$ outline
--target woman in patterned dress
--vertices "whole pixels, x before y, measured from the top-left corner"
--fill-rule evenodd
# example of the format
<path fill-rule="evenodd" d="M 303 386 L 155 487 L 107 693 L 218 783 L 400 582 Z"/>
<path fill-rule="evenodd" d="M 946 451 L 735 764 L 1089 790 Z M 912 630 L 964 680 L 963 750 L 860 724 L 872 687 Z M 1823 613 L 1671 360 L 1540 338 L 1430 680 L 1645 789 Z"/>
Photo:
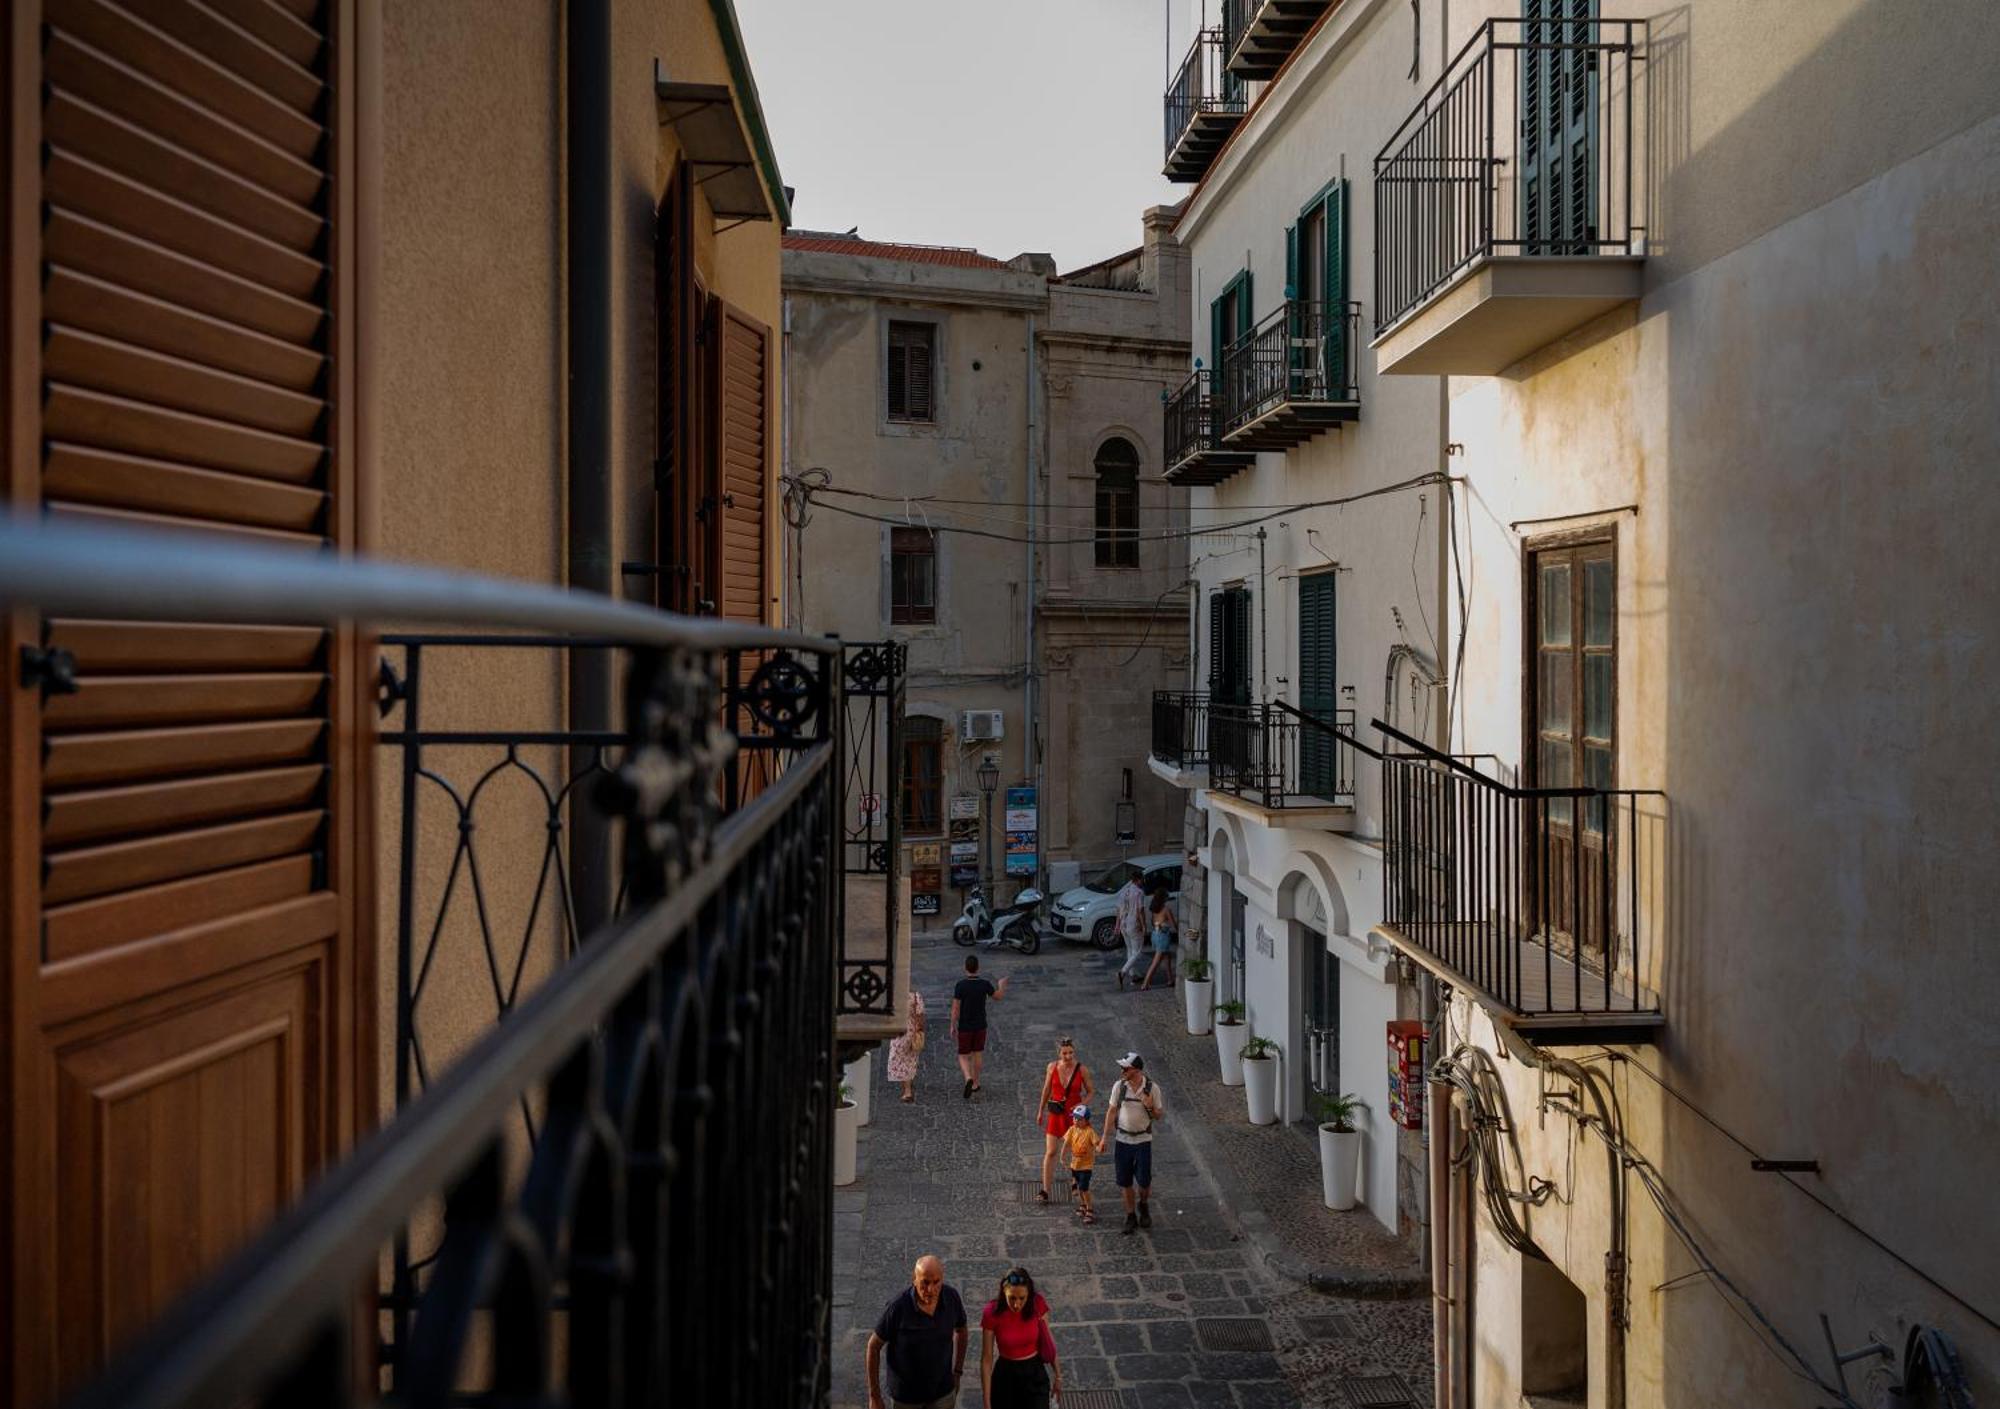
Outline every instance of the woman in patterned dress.
<path fill-rule="evenodd" d="M 887 1064 L 888 1079 L 902 1083 L 901 1101 L 908 1103 L 915 1101 L 914 1087 L 925 1030 L 924 1004 L 920 994 L 912 989 L 908 994 L 908 1017 L 905 1032 L 890 1042 Z"/>

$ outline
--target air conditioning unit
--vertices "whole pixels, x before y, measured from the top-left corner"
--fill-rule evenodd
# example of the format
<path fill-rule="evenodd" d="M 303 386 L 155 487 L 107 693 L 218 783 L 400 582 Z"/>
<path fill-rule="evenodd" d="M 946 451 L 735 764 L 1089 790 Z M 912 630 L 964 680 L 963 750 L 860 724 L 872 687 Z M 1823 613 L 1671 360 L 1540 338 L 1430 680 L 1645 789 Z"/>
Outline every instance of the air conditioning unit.
<path fill-rule="evenodd" d="M 999 710 L 967 710 L 962 713 L 960 737 L 965 742 L 996 741 L 1004 739 L 1003 712 Z"/>

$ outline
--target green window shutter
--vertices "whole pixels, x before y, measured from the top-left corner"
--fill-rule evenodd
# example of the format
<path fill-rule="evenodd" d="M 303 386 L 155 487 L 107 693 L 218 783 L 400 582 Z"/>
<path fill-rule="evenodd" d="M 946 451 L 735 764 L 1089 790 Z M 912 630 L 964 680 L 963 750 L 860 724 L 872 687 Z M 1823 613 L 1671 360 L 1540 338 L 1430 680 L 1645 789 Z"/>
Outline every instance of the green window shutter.
<path fill-rule="evenodd" d="M 1285 227 L 1286 259 L 1286 287 L 1283 295 L 1288 299 L 1298 298 L 1299 261 L 1298 230 L 1296 224 Z"/>
<path fill-rule="evenodd" d="M 1335 614 L 1336 573 L 1329 571 L 1298 577 L 1300 712 L 1333 723 L 1337 713 Z M 1301 792 L 1330 798 L 1338 789 L 1335 743 L 1325 732 L 1301 725 L 1299 751 Z"/>
<path fill-rule="evenodd" d="M 1299 292 L 1300 263 L 1299 232 L 1296 224 L 1285 228 L 1286 266 L 1284 297 L 1286 301 L 1286 364 L 1289 376 L 1288 399 L 1300 395 L 1300 378 L 1309 371 L 1299 342 L 1303 334 L 1304 315 Z"/>
<path fill-rule="evenodd" d="M 1241 287 L 1237 308 L 1237 324 L 1234 335 L 1239 338 L 1250 331 L 1254 321 L 1253 317 L 1252 274 L 1246 270 L 1239 276 Z"/>
<path fill-rule="evenodd" d="M 1222 326 L 1222 307 L 1227 290 L 1223 296 L 1211 301 L 1211 345 L 1208 366 L 1211 376 L 1211 390 L 1219 389 L 1219 381 L 1222 353 L 1225 342 L 1225 335 Z"/>
<path fill-rule="evenodd" d="M 1345 399 L 1345 389 L 1357 380 L 1348 371 L 1346 339 L 1347 284 L 1345 258 L 1346 253 L 1347 183 L 1342 178 L 1327 195 L 1323 216 L 1325 287 L 1323 353 L 1328 385 L 1326 393 L 1329 400 Z"/>

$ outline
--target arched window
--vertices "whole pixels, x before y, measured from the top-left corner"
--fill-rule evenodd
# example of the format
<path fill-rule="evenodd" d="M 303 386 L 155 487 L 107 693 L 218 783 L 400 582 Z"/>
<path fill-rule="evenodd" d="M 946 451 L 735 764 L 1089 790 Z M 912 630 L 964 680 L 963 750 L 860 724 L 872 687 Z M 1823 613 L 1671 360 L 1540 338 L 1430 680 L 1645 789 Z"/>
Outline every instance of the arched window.
<path fill-rule="evenodd" d="M 1128 440 L 1115 436 L 1100 446 L 1094 461 L 1096 476 L 1095 520 L 1095 560 L 1097 567 L 1132 568 L 1138 567 L 1138 453 Z"/>

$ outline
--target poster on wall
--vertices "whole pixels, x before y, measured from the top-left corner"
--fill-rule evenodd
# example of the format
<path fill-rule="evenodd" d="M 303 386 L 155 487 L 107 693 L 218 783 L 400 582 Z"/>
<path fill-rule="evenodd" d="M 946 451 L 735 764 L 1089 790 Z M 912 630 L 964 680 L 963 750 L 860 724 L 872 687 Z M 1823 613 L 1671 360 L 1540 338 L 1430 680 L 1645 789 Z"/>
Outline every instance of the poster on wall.
<path fill-rule="evenodd" d="M 976 794 L 962 793 L 955 795 L 950 799 L 948 817 L 955 823 L 962 821 L 976 821 L 978 814 L 978 798 Z"/>
<path fill-rule="evenodd" d="M 953 840 L 949 845 L 949 859 L 954 863 L 977 861 L 977 840 Z"/>
<path fill-rule="evenodd" d="M 966 890 L 978 885 L 980 881 L 979 868 L 976 862 L 962 863 L 954 861 L 950 869 L 950 884 L 955 889 Z"/>
<path fill-rule="evenodd" d="M 950 840 L 954 843 L 976 843 L 979 835 L 979 826 L 976 819 L 955 819 L 950 824 Z"/>
<path fill-rule="evenodd" d="M 938 862 L 938 845 L 933 843 L 918 845 L 912 848 L 913 857 L 917 860 L 910 871 L 911 913 L 917 917 L 941 914 L 941 899 L 942 877 Z M 927 863 L 921 859 L 926 852 L 930 855 Z"/>
<path fill-rule="evenodd" d="M 912 893 L 911 913 L 915 916 L 934 916 L 941 914 L 941 896 L 936 893 Z"/>
<path fill-rule="evenodd" d="M 915 843 L 911 849 L 911 859 L 913 868 L 937 868 L 941 863 L 941 848 L 939 842 Z"/>
<path fill-rule="evenodd" d="M 1005 873 L 1010 876 L 1034 876 L 1038 869 L 1038 826 L 1036 789 L 1030 785 L 1006 789 L 1005 832 Z"/>

